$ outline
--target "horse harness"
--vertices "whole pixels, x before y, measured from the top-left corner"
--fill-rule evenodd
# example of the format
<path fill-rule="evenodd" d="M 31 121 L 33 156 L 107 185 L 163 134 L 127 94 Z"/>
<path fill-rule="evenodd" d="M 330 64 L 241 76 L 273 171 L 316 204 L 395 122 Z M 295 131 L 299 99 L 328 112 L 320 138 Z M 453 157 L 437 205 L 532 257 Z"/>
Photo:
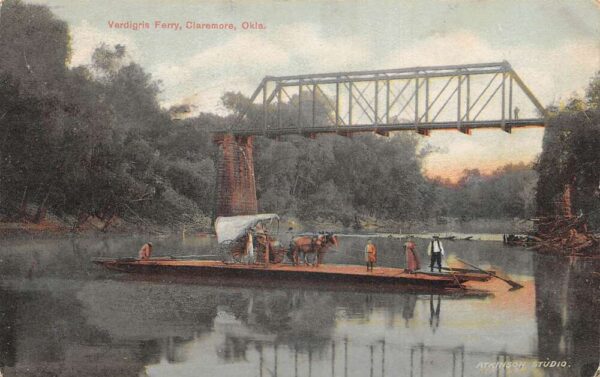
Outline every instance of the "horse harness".
<path fill-rule="evenodd" d="M 311 246 L 310 250 L 312 253 L 316 253 L 316 247 L 318 243 L 319 239 L 320 236 L 319 235 L 311 237 Z"/>

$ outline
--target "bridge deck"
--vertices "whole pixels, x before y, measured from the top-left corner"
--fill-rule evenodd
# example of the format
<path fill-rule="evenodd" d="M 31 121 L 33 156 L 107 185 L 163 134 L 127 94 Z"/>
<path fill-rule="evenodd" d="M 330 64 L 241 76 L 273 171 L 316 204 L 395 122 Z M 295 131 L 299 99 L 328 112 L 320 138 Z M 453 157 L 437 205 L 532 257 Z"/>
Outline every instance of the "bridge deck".
<path fill-rule="evenodd" d="M 216 134 L 230 134 L 242 136 L 279 136 L 297 134 L 301 134 L 305 135 L 312 134 L 340 133 L 347 134 L 369 132 L 377 132 L 414 131 L 425 134 L 435 130 L 454 130 L 466 133 L 473 129 L 502 129 L 508 132 L 514 128 L 545 127 L 545 120 L 540 118 L 524 119 L 507 121 L 503 123 L 496 121 L 463 122 L 459 124 L 454 122 L 420 123 L 417 125 L 409 123 L 380 124 L 375 126 L 372 124 L 358 124 L 350 126 L 336 127 L 338 126 L 327 126 L 303 127 L 300 129 L 293 127 L 276 127 L 263 129 L 251 128 L 235 128 L 228 130 L 223 130 L 215 131 Z"/>

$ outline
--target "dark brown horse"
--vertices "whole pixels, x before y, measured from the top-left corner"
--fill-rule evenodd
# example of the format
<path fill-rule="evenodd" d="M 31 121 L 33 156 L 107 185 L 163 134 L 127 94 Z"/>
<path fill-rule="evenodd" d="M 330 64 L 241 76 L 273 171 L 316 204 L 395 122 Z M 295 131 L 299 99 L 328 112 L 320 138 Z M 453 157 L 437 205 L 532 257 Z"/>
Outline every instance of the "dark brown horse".
<path fill-rule="evenodd" d="M 307 254 L 313 254 L 316 258 L 316 262 L 313 262 L 313 265 L 317 266 L 322 262 L 323 256 L 328 248 L 333 245 L 337 247 L 338 243 L 337 237 L 331 233 L 322 233 L 324 234 L 297 236 L 291 240 L 290 251 L 291 258 L 294 265 L 299 265 L 299 254 L 302 253 L 304 262 L 305 265 L 309 264 L 307 260 Z"/>

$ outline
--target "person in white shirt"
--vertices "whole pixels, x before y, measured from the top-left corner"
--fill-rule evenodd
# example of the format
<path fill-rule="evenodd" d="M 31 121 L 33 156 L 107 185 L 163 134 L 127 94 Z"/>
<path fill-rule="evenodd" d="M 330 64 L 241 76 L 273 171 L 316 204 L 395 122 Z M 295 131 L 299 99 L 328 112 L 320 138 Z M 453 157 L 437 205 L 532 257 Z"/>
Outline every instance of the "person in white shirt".
<path fill-rule="evenodd" d="M 428 254 L 430 257 L 430 268 L 432 272 L 436 263 L 437 265 L 439 273 L 441 270 L 442 257 L 444 254 L 444 249 L 442 244 L 438 236 L 433 236 L 433 238 L 429 244 L 428 249 Z"/>

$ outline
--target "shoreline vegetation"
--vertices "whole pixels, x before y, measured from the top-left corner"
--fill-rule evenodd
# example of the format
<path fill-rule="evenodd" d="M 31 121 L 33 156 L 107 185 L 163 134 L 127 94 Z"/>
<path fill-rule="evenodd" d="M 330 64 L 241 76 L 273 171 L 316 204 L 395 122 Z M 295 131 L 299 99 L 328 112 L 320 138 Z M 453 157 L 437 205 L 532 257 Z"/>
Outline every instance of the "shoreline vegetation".
<path fill-rule="evenodd" d="M 194 114 L 194 107 L 183 103 L 166 109 L 158 102 L 162 84 L 131 59 L 126 46 L 100 44 L 93 53 L 90 65 L 70 66 L 70 25 L 57 18 L 47 6 L 30 4 L 17 0 L 5 0 L 2 4 L 2 22 L 0 26 L 0 148 L 0 235 L 12 232 L 146 232 L 212 232 L 219 148 L 213 143 L 210 130 L 236 122 L 243 111 L 247 116 L 242 122 L 258 122 L 263 111 L 240 93 L 225 92 L 221 100 L 229 116 L 206 113 Z M 430 153 L 442 153 L 419 143 L 419 135 L 401 131 L 385 137 L 367 133 L 348 138 L 340 135 L 320 135 L 314 140 L 296 135 L 286 136 L 277 141 L 257 136 L 254 142 L 255 177 L 259 211 L 295 219 L 309 230 L 353 229 L 357 231 L 380 229 L 385 232 L 450 231 L 468 225 L 474 232 L 523 233 L 517 219 L 556 215 L 565 184 L 572 184 L 573 214 L 585 216 L 590 230 L 598 230 L 600 223 L 600 75 L 592 78 L 585 98 L 572 97 L 567 103 L 548 107 L 549 118 L 540 159 L 533 165 L 508 164 L 487 175 L 477 170 L 465 170 L 459 182 L 425 176 L 421 165 Z M 328 119 L 325 96 L 303 94 L 302 102 L 317 122 Z M 279 107 L 279 116 L 292 122 L 297 115 L 298 93 Z"/>
<path fill-rule="evenodd" d="M 347 227 L 339 221 L 318 218 L 311 220 L 299 220 L 298 218 L 283 216 L 280 221 L 278 232 L 283 233 L 291 227 L 294 233 L 324 231 L 359 235 L 364 234 L 399 235 L 437 234 L 443 236 L 455 234 L 473 235 L 475 240 L 477 235 L 490 234 L 525 234 L 532 231 L 532 221 L 522 219 L 480 219 L 465 221 L 455 218 L 434 219 L 410 222 L 387 220 L 379 221 L 372 218 L 360 220 L 361 227 L 353 226 Z M 209 222 L 202 226 L 195 224 L 183 224 L 173 227 L 156 224 L 131 223 L 120 219 L 114 220 L 107 228 L 106 223 L 96 218 L 89 219 L 86 224 L 76 229 L 70 224 L 49 215 L 42 223 L 24 222 L 0 222 L 0 238 L 13 238 L 22 236 L 36 238 L 70 236 L 117 235 L 144 235 L 153 236 L 202 237 L 214 235 L 214 229 Z"/>

